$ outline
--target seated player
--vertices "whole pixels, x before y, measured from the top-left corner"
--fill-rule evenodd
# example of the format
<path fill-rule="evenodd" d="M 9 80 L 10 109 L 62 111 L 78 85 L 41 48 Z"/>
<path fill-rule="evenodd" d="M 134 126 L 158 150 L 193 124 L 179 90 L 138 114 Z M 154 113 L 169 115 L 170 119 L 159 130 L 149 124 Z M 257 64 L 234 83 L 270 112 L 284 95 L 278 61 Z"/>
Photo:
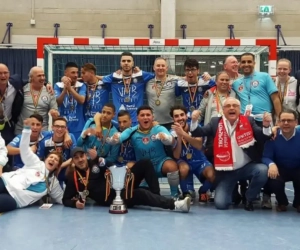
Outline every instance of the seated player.
<path fill-rule="evenodd" d="M 128 140 L 120 145 L 120 148 L 117 161 L 116 164 L 118 165 L 122 165 L 126 164 L 129 167 L 133 166 L 136 160 L 134 149 L 130 142 L 130 140 Z M 119 131 L 122 132 L 126 129 L 131 127 L 131 119 L 130 114 L 129 112 L 125 110 L 121 110 L 118 114 Z"/>
<path fill-rule="evenodd" d="M 31 127 L 32 132 L 31 133 L 30 138 L 29 145 L 31 148 L 32 152 L 37 153 L 41 140 L 46 137 L 51 136 L 51 132 L 47 131 L 42 131 L 42 129 L 43 119 L 41 115 L 37 114 L 34 114 L 30 116 L 30 121 L 32 122 Z M 13 155 L 13 161 L 14 163 L 13 170 L 16 170 L 23 167 L 25 165 L 24 164 L 20 156 L 20 148 L 19 148 L 22 135 L 22 134 L 15 136 L 15 138 L 7 145 L 8 155 Z"/>
<path fill-rule="evenodd" d="M 116 162 L 117 158 L 118 158 L 119 146 L 113 146 L 107 143 L 107 139 L 117 132 L 118 132 L 116 128 L 112 125 L 112 120 L 115 114 L 115 106 L 109 103 L 104 105 L 102 110 L 101 121 L 103 133 L 103 137 L 101 139 L 96 137 L 95 132 L 95 127 L 96 125 L 93 118 L 91 118 L 87 121 L 85 125 L 82 133 L 77 142 L 77 146 L 84 148 L 85 152 L 89 152 L 91 150 L 96 150 L 99 156 L 104 157 L 107 161 L 112 162 Z"/>
<path fill-rule="evenodd" d="M 65 173 L 66 169 L 71 163 L 70 155 L 70 151 L 76 146 L 76 140 L 73 134 L 67 132 L 67 123 L 66 119 L 62 117 L 57 117 L 53 122 L 52 128 L 53 134 L 52 132 L 50 136 L 46 136 L 42 141 L 40 141 L 38 150 L 37 155 L 43 160 L 48 156 L 50 152 L 55 151 L 62 154 L 63 158 L 63 162 L 61 165 L 58 177 L 61 186 L 62 186 L 66 179 L 65 177 Z M 71 139 L 72 143 L 71 147 L 66 147 L 64 144 L 64 139 L 67 134 Z"/>
<path fill-rule="evenodd" d="M 175 141 L 173 137 L 165 127 L 158 125 L 153 126 L 153 116 L 152 109 L 148 106 L 145 105 L 138 108 L 137 113 L 138 125 L 134 127 L 127 129 L 121 133 L 115 134 L 112 139 L 112 143 L 123 143 L 130 140 L 135 152 L 137 162 L 138 161 L 144 159 L 150 159 L 155 169 L 157 177 L 167 176 L 171 191 L 171 196 L 177 199 L 178 195 L 179 175 L 178 167 L 175 161 L 168 157 L 167 156 L 164 146 L 173 145 Z"/>
<path fill-rule="evenodd" d="M 31 125 L 35 123 L 34 118 L 25 119 L 20 145 L 20 152 L 22 160 L 24 164 L 23 168 L 11 172 L 3 173 L 0 179 L 0 213 L 10 211 L 18 208 L 22 208 L 30 205 L 41 199 L 46 195 L 53 200 L 50 202 L 62 203 L 63 192 L 56 177 L 57 172 L 62 162 L 62 157 L 60 153 L 55 152 L 51 152 L 43 162 L 38 157 L 29 146 L 30 140 L 30 136 L 32 132 Z"/>
<path fill-rule="evenodd" d="M 187 123 L 188 118 L 187 115 L 187 110 L 183 105 L 178 105 L 171 108 L 170 115 L 173 117 L 174 123 L 177 123 L 181 125 L 180 133 L 176 133 L 175 131 L 171 130 L 171 134 L 177 139 L 177 143 L 173 150 L 174 158 L 178 160 L 177 164 L 178 164 L 181 177 L 180 186 L 184 197 L 188 196 L 192 199 L 191 191 L 189 188 L 189 183 L 186 178 L 191 171 L 199 180 L 203 184 L 199 190 L 199 202 L 203 203 L 207 202 L 209 198 L 207 192 L 214 180 L 214 169 L 211 163 L 207 159 L 201 150 L 202 146 L 202 138 L 197 137 L 195 138 L 191 137 L 189 133 L 189 123 Z M 185 135 L 183 138 L 183 134 Z"/>
<path fill-rule="evenodd" d="M 84 209 L 86 200 L 86 196 L 103 206 L 108 206 L 112 204 L 112 202 L 116 195 L 114 190 L 107 190 L 108 186 L 106 185 L 105 172 L 110 165 L 111 164 L 102 158 L 97 157 L 96 151 L 90 154 L 90 160 L 87 159 L 87 155 L 82 148 L 76 148 L 72 150 L 71 155 L 75 168 L 71 168 L 68 172 L 68 179 L 63 198 L 63 203 L 65 206 L 79 209 Z M 148 206 L 185 212 L 189 212 L 190 206 L 190 199 L 188 196 L 183 200 L 176 200 L 164 197 L 154 193 L 159 188 L 159 184 L 155 174 L 154 168 L 150 160 L 142 160 L 145 164 L 141 164 L 138 166 L 132 166 L 131 171 L 134 175 L 133 190 L 131 189 L 132 181 L 130 182 L 128 186 L 130 190 L 127 190 L 128 194 L 133 193 L 127 196 L 123 191 L 121 195 L 125 202 L 129 208 L 138 205 Z M 139 184 L 144 179 L 146 179 L 150 190 L 139 188 Z M 109 196 L 107 198 L 107 192 L 110 192 Z"/>

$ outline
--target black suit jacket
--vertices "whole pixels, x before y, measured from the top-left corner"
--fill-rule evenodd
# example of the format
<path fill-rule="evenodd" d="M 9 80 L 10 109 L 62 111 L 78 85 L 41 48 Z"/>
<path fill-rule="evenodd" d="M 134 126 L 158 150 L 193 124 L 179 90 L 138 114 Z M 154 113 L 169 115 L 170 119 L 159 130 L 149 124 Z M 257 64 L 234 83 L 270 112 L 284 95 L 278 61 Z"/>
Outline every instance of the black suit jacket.
<path fill-rule="evenodd" d="M 17 123 L 19 115 L 20 115 L 24 101 L 24 97 L 23 86 L 27 83 L 23 81 L 20 76 L 15 74 L 15 75 L 10 76 L 9 81 L 10 84 L 14 87 L 17 92 L 12 107 L 12 119 L 13 123 Z"/>
<path fill-rule="evenodd" d="M 257 141 L 254 145 L 244 149 L 243 150 L 249 157 L 252 160 L 256 162 L 261 162 L 261 155 L 263 153 L 258 151 L 257 143 L 264 143 L 271 138 L 270 137 L 263 134 L 262 129 L 262 128 L 257 125 L 252 117 L 247 117 L 249 121 L 252 128 L 254 137 Z M 209 149 L 207 150 L 213 150 L 213 142 L 214 138 L 216 135 L 218 127 L 219 122 L 221 118 L 222 117 L 213 117 L 210 122 L 206 125 L 202 127 L 198 127 L 191 133 L 193 137 L 201 137 L 206 136 L 211 139 L 208 139 L 208 145 Z M 212 154 L 213 156 L 213 152 L 211 152 Z"/>

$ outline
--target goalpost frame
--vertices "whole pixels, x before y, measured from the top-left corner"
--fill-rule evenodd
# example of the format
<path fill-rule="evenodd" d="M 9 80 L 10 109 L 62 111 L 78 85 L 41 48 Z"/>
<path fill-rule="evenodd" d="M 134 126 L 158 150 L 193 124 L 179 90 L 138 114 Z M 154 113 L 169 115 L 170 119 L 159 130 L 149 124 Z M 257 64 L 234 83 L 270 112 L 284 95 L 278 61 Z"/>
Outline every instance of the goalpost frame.
<path fill-rule="evenodd" d="M 277 39 L 266 39 L 262 38 L 256 39 L 158 39 L 136 38 L 129 39 L 127 38 L 75 38 L 69 37 L 67 38 L 37 37 L 37 66 L 44 68 L 44 45 L 68 45 L 85 46 L 89 45 L 110 46 L 169 46 L 173 47 L 186 46 L 203 47 L 215 46 L 230 47 L 247 46 L 268 47 L 269 49 L 268 64 L 268 73 L 272 76 L 276 76 L 277 52 Z M 232 53 L 228 52 L 224 53 L 200 52 L 197 53 L 181 52 L 172 53 L 168 52 L 157 52 L 140 52 L 132 53 L 141 55 L 160 54 L 189 55 L 197 54 L 200 55 L 211 55 L 215 54 L 220 55 L 240 55 L 242 52 L 234 52 Z M 112 52 L 101 51 L 97 52 L 86 52 L 90 54 L 112 54 Z M 67 54 L 82 54 L 75 51 L 68 51 Z M 55 53 L 65 54 L 60 50 L 59 52 L 49 53 L 50 58 Z M 259 69 L 259 61 L 256 57 L 256 69 Z M 52 76 L 47 80 L 51 80 Z M 53 68 L 50 64 L 49 67 Z"/>

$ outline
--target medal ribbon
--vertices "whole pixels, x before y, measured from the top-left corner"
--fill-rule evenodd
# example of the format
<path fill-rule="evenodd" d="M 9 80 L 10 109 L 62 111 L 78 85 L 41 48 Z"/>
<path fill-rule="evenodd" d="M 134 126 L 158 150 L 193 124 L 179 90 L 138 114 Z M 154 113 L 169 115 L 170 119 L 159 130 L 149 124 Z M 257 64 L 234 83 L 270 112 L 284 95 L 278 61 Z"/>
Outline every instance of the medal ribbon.
<path fill-rule="evenodd" d="M 188 145 L 182 137 L 182 142 L 184 145 L 187 151 L 187 155 L 189 153 L 189 149 L 190 145 L 188 142 Z"/>
<path fill-rule="evenodd" d="M 1 104 L 5 99 L 7 95 L 8 88 L 8 84 L 7 83 L 6 88 L 4 93 L 1 97 L 0 102 Z"/>
<path fill-rule="evenodd" d="M 54 179 L 51 184 L 51 188 L 50 189 L 49 180 L 49 174 L 46 178 L 46 170 L 44 175 L 47 191 L 47 204 L 48 202 L 48 197 L 50 194 L 53 187 L 54 181 Z"/>
<path fill-rule="evenodd" d="M 131 81 L 131 78 L 132 80 L 131 76 L 129 76 L 123 77 L 125 76 L 122 77 L 123 81 L 125 90 L 125 93 L 129 93 Z"/>
<path fill-rule="evenodd" d="M 197 90 L 196 87 L 197 89 L 197 85 L 194 87 L 195 86 L 191 87 L 188 85 L 189 96 L 190 98 L 191 105 L 193 105 L 193 101 L 194 102 Z M 195 88 L 195 91 L 192 91 L 191 88 Z"/>
<path fill-rule="evenodd" d="M 164 82 L 156 80 L 155 81 L 154 87 L 155 89 L 157 98 L 158 100 L 160 96 L 165 83 L 165 80 Z M 161 87 L 159 88 L 157 83 L 160 82 L 161 82 Z"/>
<path fill-rule="evenodd" d="M 100 153 L 102 156 L 102 150 L 104 153 L 104 149 L 103 149 L 106 143 L 106 139 L 108 138 L 110 131 L 112 127 L 112 125 L 111 123 L 108 131 L 104 139 L 104 136 L 102 140 L 101 139 L 101 144 Z"/>
<path fill-rule="evenodd" d="M 282 93 L 282 90 L 281 85 L 278 79 L 277 84 L 277 88 L 279 92 L 279 97 L 282 105 L 283 103 L 285 95 L 286 96 L 288 89 L 288 88 L 289 76 L 288 78 L 284 85 L 284 89 Z"/>
<path fill-rule="evenodd" d="M 43 89 L 43 87 L 42 87 L 37 95 L 34 94 L 34 92 L 30 86 L 30 91 L 34 107 L 35 111 L 37 111 L 37 108 L 41 93 Z"/>
<path fill-rule="evenodd" d="M 71 104 L 70 106 L 71 112 L 74 107 L 74 97 L 71 95 L 70 94 L 68 90 L 67 92 L 69 103 L 71 103 Z M 78 89 L 79 88 L 74 87 L 76 88 L 74 88 L 77 93 Z"/>
<path fill-rule="evenodd" d="M 122 143 L 121 146 L 121 154 L 123 154 L 124 153 L 125 155 L 126 151 L 129 141 L 127 141 L 126 144 Z"/>
<path fill-rule="evenodd" d="M 217 108 L 217 112 L 220 114 L 221 114 L 220 111 L 220 106 L 223 110 L 223 105 L 221 101 L 221 99 L 219 95 L 218 91 L 216 91 L 215 96 Z M 226 96 L 227 99 L 228 95 L 228 93 Z"/>
<path fill-rule="evenodd" d="M 77 192 L 79 192 L 78 184 L 77 175 L 78 174 L 81 180 L 85 187 L 85 190 L 87 190 L 88 183 L 90 170 L 89 167 L 86 171 L 86 178 L 85 182 L 81 174 L 76 170 L 74 170 L 74 181 Z"/>

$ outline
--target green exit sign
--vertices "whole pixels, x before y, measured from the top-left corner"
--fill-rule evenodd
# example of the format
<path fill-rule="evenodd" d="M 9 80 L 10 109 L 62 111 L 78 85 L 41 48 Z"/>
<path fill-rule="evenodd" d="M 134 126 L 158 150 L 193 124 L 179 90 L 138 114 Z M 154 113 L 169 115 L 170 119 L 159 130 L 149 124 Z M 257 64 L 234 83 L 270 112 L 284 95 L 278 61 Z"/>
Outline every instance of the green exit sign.
<path fill-rule="evenodd" d="M 269 15 L 274 13 L 274 9 L 273 6 L 269 5 L 260 5 L 259 8 L 259 13 L 262 14 Z"/>

